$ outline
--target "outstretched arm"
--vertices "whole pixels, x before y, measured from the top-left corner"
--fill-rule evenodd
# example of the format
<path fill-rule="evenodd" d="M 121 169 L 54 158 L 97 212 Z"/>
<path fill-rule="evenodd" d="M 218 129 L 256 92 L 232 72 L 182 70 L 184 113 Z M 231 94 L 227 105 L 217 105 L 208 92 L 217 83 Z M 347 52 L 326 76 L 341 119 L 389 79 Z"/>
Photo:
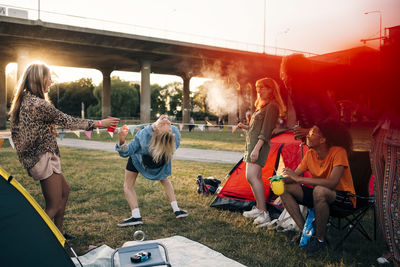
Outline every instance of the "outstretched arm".
<path fill-rule="evenodd" d="M 135 137 L 129 144 L 126 144 L 126 138 L 128 134 L 128 131 L 125 131 L 121 128 L 118 133 L 118 138 L 119 140 L 115 147 L 115 149 L 119 154 L 122 157 L 128 157 L 136 152 L 136 150 L 140 147 L 138 138 Z M 138 132 L 137 136 L 139 134 Z"/>
<path fill-rule="evenodd" d="M 293 181 L 298 183 L 309 184 L 307 185 L 317 186 L 317 185 L 326 187 L 330 189 L 334 190 L 339 182 L 339 181 L 343 174 L 344 170 L 344 166 L 340 165 L 338 166 L 334 166 L 331 173 L 329 177 L 325 178 L 307 178 L 300 176 L 300 172 L 303 172 L 299 169 L 296 169 L 296 171 L 291 170 L 293 169 L 288 168 L 284 168 L 283 171 L 283 176 L 289 178 Z M 285 178 L 285 182 L 290 182 L 286 180 Z"/>
<path fill-rule="evenodd" d="M 239 122 L 237 126 L 237 127 L 241 129 L 248 130 L 249 126 L 246 125 L 240 122 Z"/>
<path fill-rule="evenodd" d="M 31 108 L 36 111 L 31 113 L 35 114 L 43 121 L 56 124 L 57 125 L 69 129 L 75 129 L 90 130 L 96 127 L 110 127 L 115 128 L 119 120 L 118 118 L 106 119 L 99 121 L 87 120 L 74 117 L 64 113 L 56 108 L 51 104 L 45 100 L 41 100 L 40 102 L 34 104 Z"/>

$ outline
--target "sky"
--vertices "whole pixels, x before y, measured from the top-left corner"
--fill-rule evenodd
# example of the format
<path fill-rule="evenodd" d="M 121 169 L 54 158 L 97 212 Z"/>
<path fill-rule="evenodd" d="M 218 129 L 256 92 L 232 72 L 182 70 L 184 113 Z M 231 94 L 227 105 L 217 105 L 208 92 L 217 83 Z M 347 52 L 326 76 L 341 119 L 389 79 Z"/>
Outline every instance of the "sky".
<path fill-rule="evenodd" d="M 320 54 L 327 53 L 363 45 L 360 41 L 362 39 L 379 37 L 380 19 L 382 17 L 382 32 L 387 27 L 400 25 L 400 0 L 204 0 L 200 1 L 188 0 L 115 0 L 111 1 L 95 0 L 0 0 L 0 6 L 28 10 L 29 19 L 38 19 L 38 7 L 40 2 L 40 19 L 44 21 L 109 30 L 212 45 L 272 54 L 289 54 L 292 50 Z M 77 79 L 91 75 L 96 84 L 101 80 L 101 74 L 94 70 L 55 69 L 61 81 Z M 172 81 L 182 81 L 176 76 L 151 74 L 151 82 L 163 85 Z M 136 81 L 140 80 L 140 74 L 124 73 L 112 73 L 124 79 Z M 201 79 L 192 79 L 191 88 L 203 82 Z M 379 47 L 379 41 L 371 41 L 366 44 L 375 48 Z M 363 14 L 370 11 L 378 11 L 368 14 Z"/>

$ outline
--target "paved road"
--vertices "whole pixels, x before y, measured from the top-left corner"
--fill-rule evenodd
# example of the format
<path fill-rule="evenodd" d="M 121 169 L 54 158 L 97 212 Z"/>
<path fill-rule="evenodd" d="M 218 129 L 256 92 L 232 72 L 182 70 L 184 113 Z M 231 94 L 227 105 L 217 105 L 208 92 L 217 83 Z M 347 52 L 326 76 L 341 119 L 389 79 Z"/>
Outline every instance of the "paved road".
<path fill-rule="evenodd" d="M 199 161 L 204 162 L 228 163 L 232 163 L 236 164 L 243 156 L 243 153 L 239 152 L 221 151 L 208 150 L 187 148 L 178 148 L 174 156 L 174 159 L 179 160 Z M 87 149 L 100 150 L 108 152 L 114 152 L 115 143 L 109 142 L 89 141 L 85 140 L 65 138 L 61 140 L 58 137 L 57 141 L 60 146 L 66 146 L 70 147 Z"/>

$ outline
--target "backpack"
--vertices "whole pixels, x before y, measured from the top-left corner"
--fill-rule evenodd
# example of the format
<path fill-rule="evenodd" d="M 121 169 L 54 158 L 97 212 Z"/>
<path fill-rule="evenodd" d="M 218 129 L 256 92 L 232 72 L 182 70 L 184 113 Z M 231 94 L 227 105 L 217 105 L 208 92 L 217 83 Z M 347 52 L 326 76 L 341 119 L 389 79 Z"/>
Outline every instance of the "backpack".
<path fill-rule="evenodd" d="M 199 174 L 196 180 L 196 184 L 198 185 L 197 192 L 199 194 L 214 194 L 217 190 L 221 182 L 220 180 L 216 179 L 213 177 L 203 178 L 203 176 Z"/>

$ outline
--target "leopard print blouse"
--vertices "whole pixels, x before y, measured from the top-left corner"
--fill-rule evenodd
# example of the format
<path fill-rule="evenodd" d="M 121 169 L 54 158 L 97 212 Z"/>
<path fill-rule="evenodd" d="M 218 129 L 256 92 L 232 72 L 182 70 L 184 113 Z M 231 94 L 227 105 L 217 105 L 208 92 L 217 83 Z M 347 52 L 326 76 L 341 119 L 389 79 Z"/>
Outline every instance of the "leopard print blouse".
<path fill-rule="evenodd" d="M 92 130 L 94 127 L 94 121 L 81 119 L 70 116 L 56 109 L 51 103 L 28 92 L 24 92 L 24 94 L 19 113 L 19 123 L 11 123 L 11 131 L 12 139 L 15 145 L 19 160 L 27 170 L 31 169 L 39 160 L 39 157 L 46 152 L 50 152 L 60 156 L 60 154 L 56 139 L 55 125 L 56 125 L 69 129 L 75 129 Z"/>

